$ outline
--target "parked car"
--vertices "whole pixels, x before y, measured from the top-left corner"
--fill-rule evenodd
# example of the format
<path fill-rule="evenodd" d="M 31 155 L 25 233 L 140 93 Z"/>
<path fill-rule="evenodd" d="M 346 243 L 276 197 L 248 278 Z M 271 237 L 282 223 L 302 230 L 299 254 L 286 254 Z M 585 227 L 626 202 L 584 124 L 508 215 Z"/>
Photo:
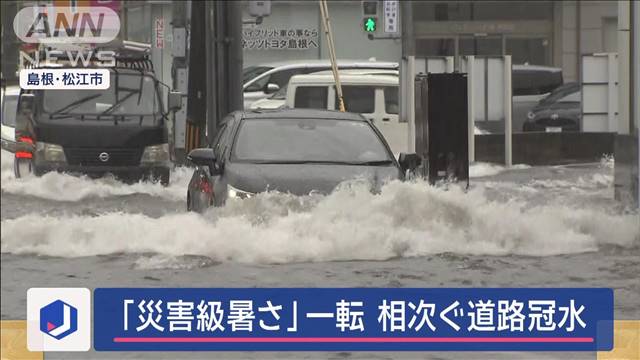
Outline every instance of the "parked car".
<path fill-rule="evenodd" d="M 277 109 L 281 108 L 285 106 L 286 94 L 287 87 L 285 86 L 274 93 L 265 98 L 256 101 L 252 103 L 249 107 L 250 110 L 271 109 Z"/>
<path fill-rule="evenodd" d="M 418 162 L 416 154 L 402 154 L 397 161 L 379 131 L 366 119 L 359 114 L 322 110 L 300 109 L 285 109 L 245 112 L 233 112 L 225 118 L 211 148 L 193 149 L 187 158 L 197 166 L 190 181 L 187 194 L 187 210 L 200 212 L 211 206 L 222 206 L 229 198 L 247 198 L 264 191 L 270 190 L 306 196 L 311 193 L 329 193 L 343 181 L 359 177 L 369 179 L 374 188 L 379 188 L 386 180 L 403 179 L 407 170 L 415 169 Z"/>
<path fill-rule="evenodd" d="M 513 103 L 512 108 L 512 116 L 514 128 L 520 128 L 527 118 L 527 115 L 539 101 L 546 97 L 555 89 L 563 84 L 563 78 L 562 69 L 544 66 L 524 65 L 513 65 L 512 70 L 512 99 Z"/>
<path fill-rule="evenodd" d="M 284 87 L 266 98 L 256 101 L 250 106 L 250 110 L 267 109 L 276 109 L 286 107 L 286 99 L 287 87 Z M 352 68 L 340 70 L 340 74 L 345 75 L 354 75 L 377 74 L 385 74 L 398 76 L 398 71 L 389 69 L 377 69 L 365 68 L 361 69 Z M 322 70 L 322 71 L 311 73 L 319 75 L 326 74 L 333 75 L 332 71 L 328 70 Z"/>
<path fill-rule="evenodd" d="M 527 119 L 523 126 L 523 131 L 538 131 L 555 132 L 576 131 L 580 131 L 581 105 L 581 89 L 579 83 L 568 83 L 559 87 L 546 97 L 539 102 L 527 115 Z"/>
<path fill-rule="evenodd" d="M 243 71 L 244 108 L 248 110 L 254 102 L 265 98 L 283 88 L 286 87 L 291 77 L 295 75 L 311 73 L 330 69 L 332 64 L 327 60 L 299 60 L 295 61 L 287 61 L 246 67 Z M 338 65 L 339 69 L 361 68 L 380 69 L 399 69 L 399 64 L 395 62 L 384 62 L 360 60 L 339 60 Z"/>
<path fill-rule="evenodd" d="M 369 73 L 365 71 L 350 70 L 341 72 L 340 78 L 345 106 L 347 111 L 361 114 L 372 122 L 381 132 L 395 154 L 408 151 L 408 123 L 399 121 L 399 103 L 398 92 L 399 80 L 398 73 L 389 71 L 376 73 Z M 338 110 L 339 106 L 333 73 L 328 72 L 305 75 L 298 75 L 292 78 L 289 84 L 285 102 L 285 106 L 291 108 L 305 108 Z"/>
<path fill-rule="evenodd" d="M 16 148 L 15 131 L 16 119 L 18 100 L 20 92 L 20 88 L 17 86 L 11 86 L 3 90 L 1 108 L 0 114 L 1 118 L 1 148 L 14 153 Z"/>

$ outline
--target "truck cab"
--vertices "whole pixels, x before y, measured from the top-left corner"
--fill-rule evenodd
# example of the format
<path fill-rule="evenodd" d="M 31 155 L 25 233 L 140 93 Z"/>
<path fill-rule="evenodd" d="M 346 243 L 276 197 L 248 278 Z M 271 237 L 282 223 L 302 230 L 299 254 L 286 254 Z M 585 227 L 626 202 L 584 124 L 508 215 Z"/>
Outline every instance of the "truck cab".
<path fill-rule="evenodd" d="M 23 90 L 19 96 L 16 129 L 16 138 L 22 150 L 16 152 L 16 176 L 20 177 L 29 172 L 39 176 L 51 171 L 84 174 L 97 177 L 107 174 L 112 174 L 124 181 L 158 180 L 164 185 L 168 184 L 172 165 L 170 159 L 168 135 L 168 114 L 161 99 L 161 83 L 155 76 L 151 63 L 145 59 L 119 59 L 114 67 L 109 68 L 111 86 L 105 90 L 75 90 L 71 89 Z M 176 107 L 176 93 L 169 92 L 170 107 Z"/>

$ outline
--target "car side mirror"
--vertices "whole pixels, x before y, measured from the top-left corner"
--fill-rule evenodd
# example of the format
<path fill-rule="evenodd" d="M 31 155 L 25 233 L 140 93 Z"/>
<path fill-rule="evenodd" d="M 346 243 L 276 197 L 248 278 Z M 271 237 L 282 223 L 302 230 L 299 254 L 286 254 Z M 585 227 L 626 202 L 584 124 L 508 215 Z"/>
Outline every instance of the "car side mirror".
<path fill-rule="evenodd" d="M 268 83 L 266 87 L 265 92 L 267 94 L 271 94 L 276 92 L 281 89 L 280 88 L 279 85 L 278 85 L 274 83 Z"/>
<path fill-rule="evenodd" d="M 413 171 L 418 168 L 422 160 L 420 156 L 414 153 L 400 153 L 398 160 L 400 166 L 404 174 L 408 170 Z"/>
<path fill-rule="evenodd" d="M 34 109 L 35 103 L 35 95 L 30 93 L 24 93 L 26 94 L 21 94 L 19 100 L 20 103 L 19 108 L 20 112 L 28 114 L 32 113 Z"/>
<path fill-rule="evenodd" d="M 168 94 L 168 107 L 169 111 L 177 111 L 181 109 L 182 107 L 182 95 L 180 92 L 170 91 Z"/>
<path fill-rule="evenodd" d="M 198 166 L 208 167 L 211 175 L 220 175 L 221 171 L 217 164 L 216 158 L 213 149 L 209 148 L 197 148 L 192 150 L 191 150 L 187 156 L 187 160 Z"/>

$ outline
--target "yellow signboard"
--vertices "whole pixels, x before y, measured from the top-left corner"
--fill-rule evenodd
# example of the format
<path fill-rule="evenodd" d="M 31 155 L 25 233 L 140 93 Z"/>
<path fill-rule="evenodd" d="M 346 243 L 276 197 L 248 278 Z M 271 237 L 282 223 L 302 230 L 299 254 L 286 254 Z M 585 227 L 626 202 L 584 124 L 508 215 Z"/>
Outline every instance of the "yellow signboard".
<path fill-rule="evenodd" d="M 27 336 L 26 321 L 22 320 L 0 320 L 1 336 L 1 353 L 0 360 L 43 360 L 43 352 L 32 352 L 27 349 Z"/>
<path fill-rule="evenodd" d="M 636 360 L 640 359 L 640 321 L 625 321 L 621 320 L 614 322 L 614 347 L 612 351 L 608 352 L 597 352 L 597 360 Z"/>

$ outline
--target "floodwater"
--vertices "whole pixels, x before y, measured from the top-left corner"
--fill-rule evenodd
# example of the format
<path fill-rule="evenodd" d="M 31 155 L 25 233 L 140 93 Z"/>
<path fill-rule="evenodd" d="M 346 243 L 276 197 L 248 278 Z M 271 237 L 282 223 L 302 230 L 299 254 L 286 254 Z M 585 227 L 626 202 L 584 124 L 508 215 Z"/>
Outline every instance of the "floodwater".
<path fill-rule="evenodd" d="M 614 287 L 616 319 L 640 319 L 640 218 L 637 212 L 622 208 L 613 199 L 613 160 L 605 159 L 599 164 L 547 167 L 516 166 L 508 170 L 498 165 L 475 164 L 471 167 L 472 185 L 469 190 L 433 188 L 421 182 L 389 183 L 379 195 L 370 193 L 367 186 L 356 181 L 345 184 L 328 196 L 299 197 L 268 192 L 201 215 L 185 213 L 186 187 L 192 171 L 183 167 L 175 169 L 170 187 L 147 183 L 126 185 L 111 179 L 91 179 L 51 173 L 40 178 L 14 179 L 11 167 L 12 155 L 2 151 L 1 196 L 1 319 L 25 319 L 26 289 L 39 286 L 126 287 L 346 287 Z M 300 353 L 136 353 L 47 354 L 47 358 L 185 358 L 196 359 L 229 358 L 306 358 L 369 359 L 373 358 L 468 359 L 594 359 L 596 354 L 574 353 Z"/>

